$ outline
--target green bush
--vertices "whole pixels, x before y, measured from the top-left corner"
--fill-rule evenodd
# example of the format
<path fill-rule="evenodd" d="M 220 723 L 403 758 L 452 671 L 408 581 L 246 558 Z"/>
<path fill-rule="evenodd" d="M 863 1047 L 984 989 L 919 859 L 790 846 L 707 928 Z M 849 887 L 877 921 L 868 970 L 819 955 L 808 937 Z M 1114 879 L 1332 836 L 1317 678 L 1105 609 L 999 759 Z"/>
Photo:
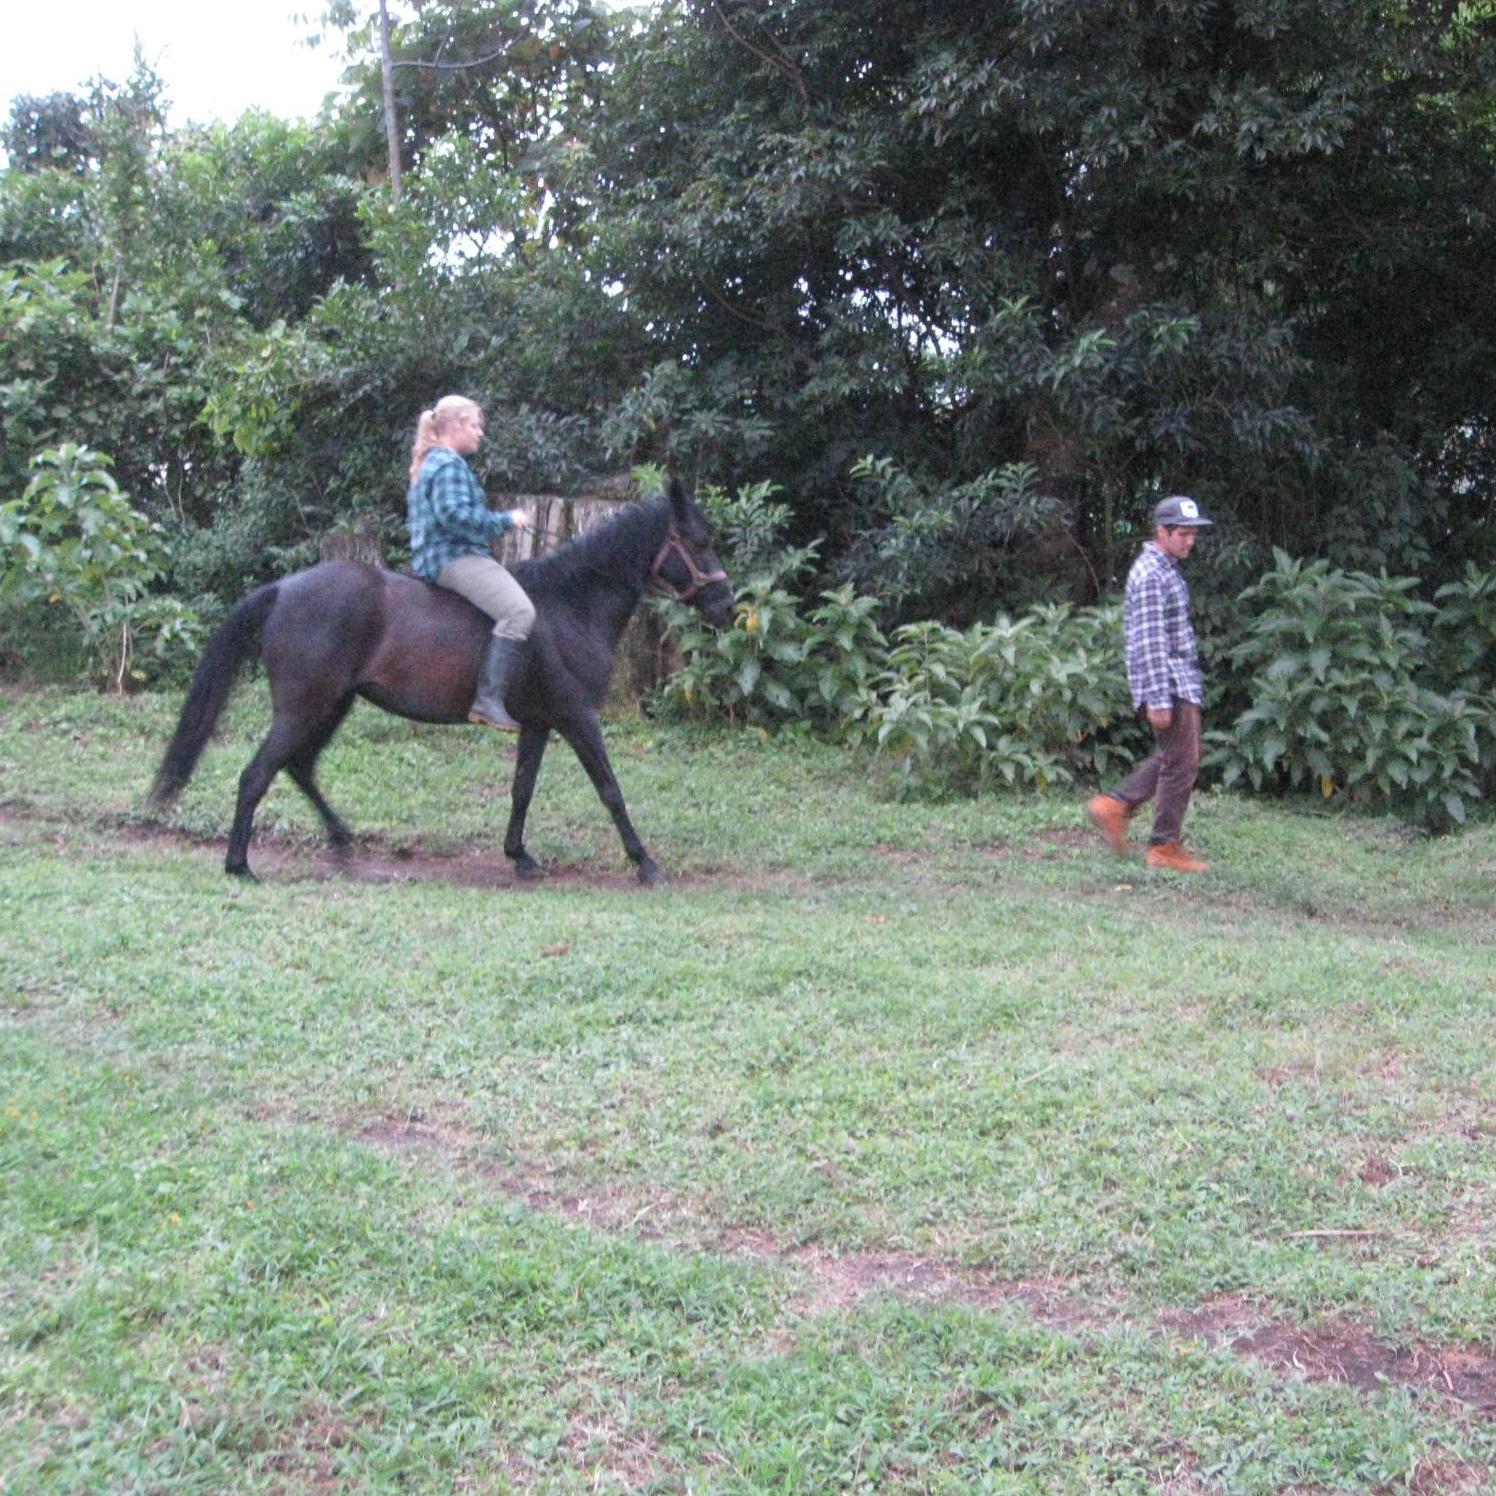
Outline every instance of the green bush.
<path fill-rule="evenodd" d="M 1468 562 L 1462 577 L 1439 588 L 1434 599 L 1436 610 L 1432 622 L 1431 641 L 1434 648 L 1431 663 L 1450 687 L 1474 695 L 1489 694 L 1496 686 L 1496 570 L 1483 571 Z"/>
<path fill-rule="evenodd" d="M 681 604 L 664 605 L 687 662 L 662 690 L 661 703 L 675 712 L 775 728 L 793 722 L 870 747 L 890 766 L 894 793 L 906 797 L 941 797 L 1003 786 L 1045 787 L 1106 779 L 1150 750 L 1150 734 L 1132 707 L 1125 669 L 1120 603 L 1082 609 L 1049 605 L 960 630 L 935 622 L 909 623 L 887 640 L 876 622 L 880 601 L 843 586 L 809 610 L 794 587 L 813 562 L 816 548 L 774 549 L 787 513 L 763 484 L 732 499 L 709 495 L 730 568 L 749 558 L 731 630 L 711 630 Z M 1294 561 L 1277 551 L 1274 568 L 1234 600 L 1238 642 L 1223 653 L 1228 669 L 1211 672 L 1212 702 L 1237 713 L 1229 727 L 1210 731 L 1206 762 L 1229 784 L 1306 789 L 1386 808 L 1431 829 L 1461 823 L 1496 774 L 1496 575 L 1469 565 L 1463 577 L 1440 588 L 1432 604 L 1416 597 L 1417 581 Z"/>
<path fill-rule="evenodd" d="M 771 728 L 797 722 L 836 734 L 849 731 L 870 705 L 872 685 L 884 665 L 887 643 L 875 620 L 877 600 L 855 594 L 849 585 L 822 593 L 822 604 L 806 613 L 803 602 L 783 586 L 776 572 L 751 577 L 737 592 L 735 624 L 730 630 L 712 630 L 679 604 L 664 604 L 686 663 L 662 688 L 662 704 L 684 715 L 717 716 Z"/>
<path fill-rule="evenodd" d="M 898 629 L 886 672 L 876 683 L 876 702 L 866 714 L 864 737 L 893 762 L 896 794 L 931 798 L 996 786 L 1052 786 L 1107 773 L 1117 762 L 1130 760 L 1143 747 L 1141 730 L 1131 704 L 1123 663 L 1119 607 L 1114 605 L 1077 610 L 1064 606 L 1037 607 L 1016 620 L 1006 616 L 960 631 L 929 621 Z"/>
<path fill-rule="evenodd" d="M 1489 796 L 1496 787 L 1496 570 L 1482 571 L 1470 562 L 1461 578 L 1445 585 L 1436 592 L 1432 637 L 1432 665 L 1451 689 L 1461 691 L 1479 705 L 1474 725 L 1479 755 L 1479 774 L 1483 795 Z"/>
<path fill-rule="evenodd" d="M 1482 747 L 1489 751 L 1493 720 L 1491 698 L 1472 691 L 1483 662 L 1479 650 L 1471 650 L 1462 673 L 1457 667 L 1472 631 L 1454 607 L 1454 592 L 1440 590 L 1452 612 L 1442 625 L 1435 607 L 1414 597 L 1417 580 L 1332 569 L 1326 561 L 1303 563 L 1277 551 L 1275 568 L 1244 594 L 1241 602 L 1255 616 L 1252 630 L 1229 654 L 1249 693 L 1250 705 L 1215 742 L 1209 760 L 1220 767 L 1227 785 L 1244 780 L 1256 788 L 1288 785 L 1386 807 L 1430 827 L 1464 822 L 1470 800 L 1479 797 Z M 1490 594 L 1477 577 L 1467 577 L 1460 606 L 1489 617 Z"/>
<path fill-rule="evenodd" d="M 792 513 L 788 506 L 773 500 L 774 485 L 760 482 L 731 494 L 710 486 L 698 497 L 714 529 L 720 557 L 736 582 L 734 627 L 713 630 L 688 606 L 666 600 L 658 604 L 687 663 L 660 690 L 658 701 L 662 708 L 684 716 L 719 717 L 772 729 L 800 723 L 837 736 L 851 731 L 870 703 L 872 684 L 885 665 L 887 642 L 876 620 L 878 600 L 856 594 L 850 584 L 820 594 L 821 604 L 810 609 L 793 588 L 814 564 L 819 542 L 786 550 L 781 540 Z"/>
<path fill-rule="evenodd" d="M 160 576 L 166 556 L 161 528 L 131 506 L 109 471 L 110 458 L 85 446 L 70 443 L 41 451 L 31 462 L 32 475 L 21 497 L 0 504 L 0 607 L 10 615 L 7 636 L 20 642 L 32 632 L 54 652 L 58 630 L 48 626 L 26 627 L 42 610 L 59 609 L 71 620 L 72 632 L 98 675 L 120 689 L 174 672 L 200 649 L 202 628 L 196 609 L 173 598 L 147 595 L 148 586 Z"/>

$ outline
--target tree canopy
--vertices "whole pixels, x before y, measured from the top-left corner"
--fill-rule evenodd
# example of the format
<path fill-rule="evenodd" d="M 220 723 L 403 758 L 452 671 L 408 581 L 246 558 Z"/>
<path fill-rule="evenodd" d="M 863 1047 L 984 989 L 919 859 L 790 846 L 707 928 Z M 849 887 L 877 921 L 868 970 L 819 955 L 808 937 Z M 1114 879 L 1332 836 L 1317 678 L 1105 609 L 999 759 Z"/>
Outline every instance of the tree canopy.
<path fill-rule="evenodd" d="M 692 482 L 777 483 L 800 541 L 822 535 L 821 565 L 882 595 L 896 614 L 964 619 L 1039 597 L 1091 598 L 1112 585 L 1154 496 L 1191 490 L 1224 519 L 1213 565 L 1244 582 L 1273 550 L 1445 578 L 1496 553 L 1496 311 L 1486 288 L 1496 255 L 1496 6 L 1482 0 L 1005 0 L 975 8 L 906 0 L 668 0 L 646 12 L 615 12 L 586 0 L 423 0 L 395 18 L 392 41 L 405 196 L 388 200 L 376 17 L 340 3 L 326 17 L 353 57 L 343 102 L 311 126 L 255 115 L 207 130 L 169 131 L 150 69 L 82 93 L 14 101 L 0 193 L 0 488 L 18 493 L 36 450 L 71 439 L 110 453 L 118 483 L 175 537 L 169 586 L 229 594 L 303 556 L 330 527 L 372 517 L 398 548 L 405 446 L 418 409 L 459 388 L 489 407 L 488 481 L 496 488 L 575 488 L 593 474 L 642 459 L 674 461 Z"/>

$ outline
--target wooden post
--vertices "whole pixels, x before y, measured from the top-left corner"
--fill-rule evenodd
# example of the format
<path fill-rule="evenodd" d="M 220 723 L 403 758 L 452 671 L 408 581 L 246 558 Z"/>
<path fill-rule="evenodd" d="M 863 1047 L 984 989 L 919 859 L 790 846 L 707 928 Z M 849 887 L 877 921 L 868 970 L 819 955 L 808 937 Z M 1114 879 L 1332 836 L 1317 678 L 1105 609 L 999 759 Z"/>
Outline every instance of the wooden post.
<path fill-rule="evenodd" d="M 495 495 L 491 501 L 496 508 L 523 508 L 532 518 L 531 530 L 510 532 L 495 544 L 495 555 L 506 565 L 550 553 L 566 542 L 590 531 L 637 498 L 637 486 L 628 474 L 600 482 L 593 491 L 571 498 L 558 495 Z M 608 705 L 610 710 L 637 712 L 640 705 L 681 662 L 653 611 L 641 605 L 619 641 Z"/>

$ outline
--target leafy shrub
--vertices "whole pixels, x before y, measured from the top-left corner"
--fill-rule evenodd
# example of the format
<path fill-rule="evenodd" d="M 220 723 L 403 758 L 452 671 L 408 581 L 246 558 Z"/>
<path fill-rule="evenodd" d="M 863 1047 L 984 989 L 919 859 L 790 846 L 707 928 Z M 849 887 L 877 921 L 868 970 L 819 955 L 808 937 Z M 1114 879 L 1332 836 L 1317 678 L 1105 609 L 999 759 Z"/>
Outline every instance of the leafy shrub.
<path fill-rule="evenodd" d="M 1439 588 L 1434 599 L 1437 611 L 1433 618 L 1431 663 L 1450 688 L 1482 695 L 1496 689 L 1496 570 L 1484 571 L 1468 562 L 1462 577 Z"/>
<path fill-rule="evenodd" d="M 1431 663 L 1437 678 L 1449 688 L 1466 694 L 1484 708 L 1477 713 L 1475 724 L 1483 794 L 1489 794 L 1496 785 L 1496 570 L 1483 571 L 1469 562 L 1462 577 L 1441 587 L 1435 594 L 1436 613 L 1433 618 Z"/>
<path fill-rule="evenodd" d="M 1062 605 L 1036 608 L 1016 620 L 1006 616 L 960 631 L 929 621 L 897 629 L 886 673 L 876 684 L 877 702 L 866 714 L 865 737 L 894 762 L 896 792 L 908 796 L 935 797 L 1000 785 L 1043 788 L 1106 772 L 1116 761 L 1131 759 L 1141 746 L 1142 733 L 1132 708 L 1123 665 L 1119 608 L 1115 605 L 1077 610 Z"/>
<path fill-rule="evenodd" d="M 848 731 L 866 708 L 873 682 L 885 665 L 886 641 L 876 621 L 878 600 L 856 594 L 850 585 L 821 593 L 821 605 L 809 609 L 794 588 L 814 563 L 819 543 L 786 550 L 780 540 L 791 514 L 788 506 L 774 501 L 774 485 L 760 482 L 730 495 L 717 488 L 705 488 L 698 498 L 712 524 L 723 563 L 737 583 L 733 628 L 713 630 L 690 607 L 668 600 L 658 604 L 687 663 L 661 687 L 660 705 L 684 715 L 716 717 L 768 727 L 801 722 L 832 733 Z"/>
<path fill-rule="evenodd" d="M 780 490 L 772 481 L 764 481 L 730 492 L 714 485 L 706 485 L 696 497 L 712 527 L 718 551 L 733 575 L 770 571 L 790 576 L 802 569 L 794 552 L 785 552 L 783 538 L 793 514 L 789 505 L 773 497 Z M 664 492 L 665 470 L 647 465 L 637 470 L 641 491 L 656 488 Z M 807 564 L 814 553 L 814 546 L 802 554 Z"/>
<path fill-rule="evenodd" d="M 1413 596 L 1417 580 L 1330 569 L 1328 562 L 1303 563 L 1277 551 L 1276 564 L 1241 600 L 1256 613 L 1253 631 L 1230 651 L 1231 662 L 1248 678 L 1251 703 L 1209 755 L 1228 785 L 1244 779 L 1255 788 L 1285 784 L 1387 806 L 1427 826 L 1464 822 L 1469 801 L 1481 794 L 1477 777 L 1483 740 L 1490 741 L 1492 706 L 1446 679 L 1428 685 L 1435 608 Z M 1481 606 L 1478 587 L 1467 596 L 1471 607 Z"/>
<path fill-rule="evenodd" d="M 147 596 L 147 588 L 160 574 L 166 553 L 160 527 L 132 507 L 109 471 L 110 458 L 87 447 L 71 443 L 41 451 L 31 462 L 32 475 L 21 497 L 0 505 L 0 606 L 17 613 L 48 607 L 64 607 L 94 668 L 119 690 L 176 665 L 198 651 L 202 627 L 195 610 L 175 599 Z"/>
<path fill-rule="evenodd" d="M 735 624 L 730 630 L 712 630 L 681 604 L 663 604 L 687 663 L 661 689 L 664 705 L 688 715 L 716 716 L 766 726 L 802 723 L 833 732 L 846 732 L 868 707 L 872 685 L 883 666 L 887 643 L 875 620 L 877 600 L 855 594 L 849 585 L 822 593 L 822 604 L 806 613 L 801 600 L 784 588 L 773 571 L 750 578 L 737 592 Z M 791 557 L 791 564 L 805 556 L 802 550 Z"/>

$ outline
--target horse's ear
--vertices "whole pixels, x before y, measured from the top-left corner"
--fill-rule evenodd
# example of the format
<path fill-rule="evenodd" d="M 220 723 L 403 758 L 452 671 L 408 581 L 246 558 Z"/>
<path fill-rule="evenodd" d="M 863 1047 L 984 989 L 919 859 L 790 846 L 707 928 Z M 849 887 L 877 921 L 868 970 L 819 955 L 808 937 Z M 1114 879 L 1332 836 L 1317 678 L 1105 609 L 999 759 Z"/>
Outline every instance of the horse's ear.
<path fill-rule="evenodd" d="M 684 521 L 687 515 L 687 496 L 678 476 L 672 474 L 667 485 L 667 492 L 673 517 L 678 521 Z"/>

